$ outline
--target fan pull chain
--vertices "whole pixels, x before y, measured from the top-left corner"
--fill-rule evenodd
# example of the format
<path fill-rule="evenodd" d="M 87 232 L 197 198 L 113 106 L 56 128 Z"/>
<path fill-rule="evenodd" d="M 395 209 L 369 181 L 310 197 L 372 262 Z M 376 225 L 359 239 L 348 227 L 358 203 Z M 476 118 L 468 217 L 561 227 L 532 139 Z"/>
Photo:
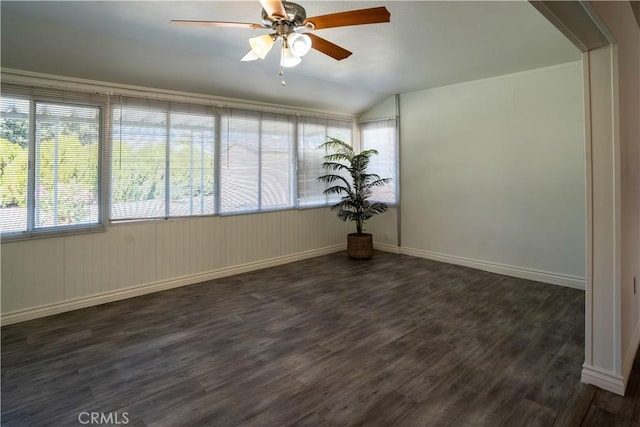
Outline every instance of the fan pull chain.
<path fill-rule="evenodd" d="M 278 75 L 282 77 L 281 85 L 284 86 L 286 86 L 286 81 L 284 79 L 284 69 L 281 67 L 278 73 Z"/>
<path fill-rule="evenodd" d="M 284 78 L 284 70 L 283 61 L 285 50 L 285 40 L 283 39 L 281 51 L 280 68 L 278 74 L 282 79 L 281 84 L 282 86 L 286 86 L 286 82 Z"/>

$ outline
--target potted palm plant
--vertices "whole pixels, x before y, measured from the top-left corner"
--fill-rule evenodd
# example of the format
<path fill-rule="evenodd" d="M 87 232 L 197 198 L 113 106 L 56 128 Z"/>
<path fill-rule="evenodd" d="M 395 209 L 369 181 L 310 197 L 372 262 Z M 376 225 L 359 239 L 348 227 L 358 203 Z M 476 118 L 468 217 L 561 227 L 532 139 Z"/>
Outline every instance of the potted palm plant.
<path fill-rule="evenodd" d="M 329 186 L 322 192 L 327 195 L 341 194 L 341 200 L 330 208 L 336 211 L 338 218 L 343 221 L 354 221 L 356 226 L 356 233 L 348 234 L 348 253 L 351 258 L 358 259 L 369 259 L 373 254 L 373 238 L 371 234 L 363 232 L 365 221 L 376 215 L 387 211 L 388 207 L 384 202 L 369 202 L 374 187 L 378 187 L 390 182 L 392 178 L 382 178 L 375 174 L 367 173 L 367 168 L 372 156 L 379 154 L 375 149 L 365 150 L 358 153 L 348 144 L 338 139 L 329 137 L 327 141 L 317 148 L 327 150 L 328 154 L 324 156 L 324 162 L 321 166 L 329 173 L 316 178 Z"/>

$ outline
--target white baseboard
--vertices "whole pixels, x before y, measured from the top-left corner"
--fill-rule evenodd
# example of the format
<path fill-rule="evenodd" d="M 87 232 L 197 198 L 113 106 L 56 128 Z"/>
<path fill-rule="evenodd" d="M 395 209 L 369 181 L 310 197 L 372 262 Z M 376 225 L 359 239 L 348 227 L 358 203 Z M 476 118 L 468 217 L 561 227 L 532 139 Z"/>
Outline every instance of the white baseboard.
<path fill-rule="evenodd" d="M 443 254 L 412 248 L 402 247 L 399 253 L 447 263 L 465 266 L 504 275 L 557 285 L 584 290 L 585 288 L 585 279 L 581 277 L 553 273 L 539 270 L 507 265 L 485 261 Z"/>
<path fill-rule="evenodd" d="M 250 263 L 218 269 L 202 273 L 180 277 L 119 290 L 41 306 L 4 313 L 0 317 L 0 324 L 6 325 L 48 316 L 74 310 L 111 302 L 178 287 L 280 265 L 336 252 L 346 249 L 346 243 Z M 393 253 L 398 253 L 455 264 L 522 278 L 576 288 L 584 290 L 584 279 L 510 266 L 446 255 L 383 243 L 376 243 L 375 248 L 382 251 Z M 634 349 L 640 341 L 640 328 L 634 339 Z M 628 366 L 632 365 L 635 350 L 632 355 L 626 354 L 632 359 Z"/>
<path fill-rule="evenodd" d="M 637 351 L 640 344 L 640 322 L 636 327 L 632 340 L 627 350 L 623 363 L 622 367 L 623 377 L 625 379 L 625 383 L 629 379 Z"/>
<path fill-rule="evenodd" d="M 137 286 L 119 290 L 31 308 L 4 313 L 0 317 L 1 325 L 7 325 L 61 313 L 152 293 L 220 278 L 298 261 L 341 251 L 346 249 L 346 243 L 302 252 L 214 270 L 210 271 Z"/>
<path fill-rule="evenodd" d="M 626 388 L 626 380 L 622 377 L 612 372 L 608 371 L 589 365 L 584 364 L 582 370 L 581 381 L 584 383 L 591 384 L 607 391 L 623 396 Z"/>
<path fill-rule="evenodd" d="M 376 243 L 374 240 L 374 249 L 382 251 L 396 254 L 400 254 L 400 248 L 399 246 L 385 243 Z"/>

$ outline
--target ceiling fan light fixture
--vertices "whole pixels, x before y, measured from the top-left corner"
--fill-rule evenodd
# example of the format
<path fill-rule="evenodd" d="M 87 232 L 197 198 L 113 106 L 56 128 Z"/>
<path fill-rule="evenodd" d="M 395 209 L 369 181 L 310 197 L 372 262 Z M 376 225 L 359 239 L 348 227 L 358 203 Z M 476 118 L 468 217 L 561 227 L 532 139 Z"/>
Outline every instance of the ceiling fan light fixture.
<path fill-rule="evenodd" d="M 265 34 L 260 36 L 254 37 L 249 39 L 249 43 L 251 47 L 251 51 L 260 59 L 264 59 L 273 46 L 274 42 L 273 36 L 269 34 Z"/>
<path fill-rule="evenodd" d="M 312 49 L 320 52 L 336 60 L 342 60 L 350 56 L 351 52 L 306 30 L 314 30 L 368 24 L 390 22 L 390 13 L 384 6 L 326 14 L 307 18 L 305 9 L 300 5 L 288 0 L 259 0 L 262 7 L 262 24 L 239 22 L 191 20 L 170 20 L 172 24 L 194 25 L 218 27 L 258 29 L 270 29 L 272 33 L 249 38 L 250 50 L 241 60 L 246 61 L 253 61 L 259 59 L 264 59 L 272 48 L 276 41 L 281 40 L 282 46 L 280 57 L 280 69 L 277 75 L 284 76 L 284 68 L 294 67 L 302 62 L 302 58 Z M 282 85 L 286 83 L 283 78 Z"/>
<path fill-rule="evenodd" d="M 293 54 L 290 48 L 286 47 L 282 49 L 281 60 L 281 66 L 287 68 L 294 67 L 301 63 L 302 58 Z"/>
<path fill-rule="evenodd" d="M 249 50 L 245 56 L 241 58 L 241 61 L 252 61 L 260 59 L 252 49 L 250 50 Z"/>
<path fill-rule="evenodd" d="M 298 33 L 294 33 L 289 35 L 287 39 L 289 48 L 292 54 L 299 57 L 302 57 L 307 54 L 310 50 L 312 46 L 312 39 L 307 35 Z"/>

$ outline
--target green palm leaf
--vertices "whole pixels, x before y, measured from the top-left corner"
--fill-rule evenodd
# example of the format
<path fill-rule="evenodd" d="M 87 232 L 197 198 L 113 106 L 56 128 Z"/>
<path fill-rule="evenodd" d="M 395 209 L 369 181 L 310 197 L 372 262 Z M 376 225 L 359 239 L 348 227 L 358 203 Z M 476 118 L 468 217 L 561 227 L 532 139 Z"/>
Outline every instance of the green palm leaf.
<path fill-rule="evenodd" d="M 348 144 L 336 138 L 329 138 L 317 148 L 327 151 L 322 166 L 329 173 L 317 178 L 329 186 L 322 192 L 326 195 L 342 195 L 341 200 L 330 208 L 336 212 L 339 220 L 356 222 L 357 233 L 362 233 L 365 221 L 376 215 L 387 211 L 388 207 L 384 202 L 372 202 L 368 200 L 372 195 L 372 188 L 382 186 L 390 182 L 392 178 L 382 178 L 376 174 L 370 174 L 366 172 L 372 156 L 379 154 L 375 149 L 364 150 L 358 153 Z"/>

